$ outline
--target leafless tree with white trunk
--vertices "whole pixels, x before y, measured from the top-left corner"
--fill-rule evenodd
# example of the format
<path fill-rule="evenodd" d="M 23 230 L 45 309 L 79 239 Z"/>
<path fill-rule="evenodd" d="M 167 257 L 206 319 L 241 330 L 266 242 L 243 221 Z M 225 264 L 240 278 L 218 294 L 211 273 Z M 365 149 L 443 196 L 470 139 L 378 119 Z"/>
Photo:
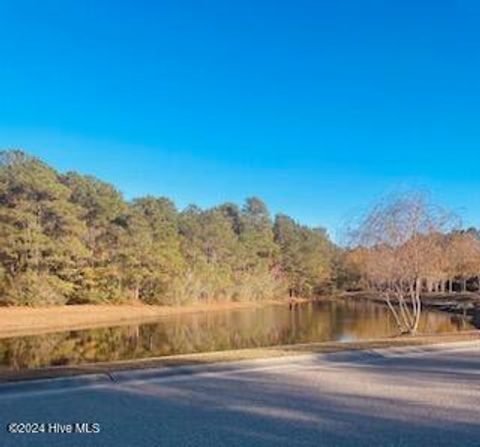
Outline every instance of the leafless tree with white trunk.
<path fill-rule="evenodd" d="M 352 235 L 354 245 L 362 250 L 363 265 L 362 270 L 367 283 L 378 293 L 382 295 L 391 311 L 400 332 L 413 334 L 417 332 L 422 308 L 421 293 L 429 284 L 443 281 L 445 270 L 442 260 L 445 255 L 445 234 L 452 231 L 459 222 L 452 214 L 430 202 L 427 194 L 420 192 L 409 192 L 388 197 L 376 205 L 360 223 Z"/>

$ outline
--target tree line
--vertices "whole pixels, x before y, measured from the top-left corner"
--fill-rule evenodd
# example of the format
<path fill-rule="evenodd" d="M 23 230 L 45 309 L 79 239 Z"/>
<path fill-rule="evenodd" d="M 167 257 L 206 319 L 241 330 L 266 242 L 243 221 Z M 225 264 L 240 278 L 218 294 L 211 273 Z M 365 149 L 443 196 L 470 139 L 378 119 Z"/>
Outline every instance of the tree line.
<path fill-rule="evenodd" d="M 0 305 L 44 305 L 138 301 L 151 304 L 179 304 L 210 300 L 260 300 L 293 296 L 310 297 L 329 289 L 335 282 L 340 250 L 329 239 L 324 228 L 308 228 L 282 213 L 272 218 L 264 201 L 254 197 L 248 198 L 242 207 L 230 202 L 204 210 L 192 204 L 180 212 L 169 198 L 148 196 L 126 201 L 115 187 L 94 177 L 73 172 L 61 173 L 37 158 L 18 150 L 0 151 Z"/>

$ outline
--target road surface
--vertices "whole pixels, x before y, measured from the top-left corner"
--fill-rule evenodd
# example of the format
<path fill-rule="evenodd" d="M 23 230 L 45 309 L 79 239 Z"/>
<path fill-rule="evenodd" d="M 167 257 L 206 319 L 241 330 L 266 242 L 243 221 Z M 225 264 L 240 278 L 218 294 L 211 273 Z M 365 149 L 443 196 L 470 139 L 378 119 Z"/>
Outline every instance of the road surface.
<path fill-rule="evenodd" d="M 111 378 L 101 375 L 0 385 L 0 446 L 63 446 L 132 446 L 369 446 L 480 446 L 480 342 L 469 342 L 432 347 L 403 348 L 316 355 L 306 355 L 277 359 L 167 369 L 117 373 Z M 86 431 L 85 427 L 76 424 L 89 423 L 88 429 L 99 433 L 59 433 L 60 430 Z M 35 430 L 46 432 L 30 434 L 8 433 L 9 422 L 11 431 Z"/>

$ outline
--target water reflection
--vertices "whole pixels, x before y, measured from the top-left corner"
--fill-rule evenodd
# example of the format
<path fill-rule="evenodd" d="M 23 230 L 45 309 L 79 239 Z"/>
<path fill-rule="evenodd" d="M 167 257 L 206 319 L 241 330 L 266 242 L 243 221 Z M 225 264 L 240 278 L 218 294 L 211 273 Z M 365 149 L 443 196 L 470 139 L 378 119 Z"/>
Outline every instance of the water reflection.
<path fill-rule="evenodd" d="M 287 306 L 271 306 L 259 309 L 247 309 L 176 316 L 162 319 L 155 323 L 65 332 L 34 336 L 0 339 L 0 367 L 11 369 L 39 368 L 43 366 L 76 364 L 201 352 L 331 340 L 347 341 L 392 335 L 396 333 L 396 329 L 386 307 L 368 302 L 333 302 L 310 303 L 298 306 L 291 312 Z M 423 312 L 419 330 L 424 333 L 454 332 L 474 327 L 463 318 L 435 312 Z"/>

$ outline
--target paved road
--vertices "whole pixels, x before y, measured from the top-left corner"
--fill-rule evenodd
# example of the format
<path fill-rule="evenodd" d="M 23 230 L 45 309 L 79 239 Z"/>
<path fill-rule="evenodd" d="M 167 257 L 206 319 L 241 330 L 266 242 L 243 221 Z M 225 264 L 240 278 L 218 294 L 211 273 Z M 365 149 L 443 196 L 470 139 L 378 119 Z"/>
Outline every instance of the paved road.
<path fill-rule="evenodd" d="M 200 366 L 170 370 L 115 374 L 115 383 L 104 376 L 96 376 L 0 386 L 0 446 L 102 446 L 176 446 L 394 446 L 480 446 L 480 342 L 432 348 L 408 348 L 305 356 L 222 365 Z M 68 423 L 87 422 L 100 424 L 101 430 L 99 434 L 8 434 L 5 427 L 8 422 Z"/>

